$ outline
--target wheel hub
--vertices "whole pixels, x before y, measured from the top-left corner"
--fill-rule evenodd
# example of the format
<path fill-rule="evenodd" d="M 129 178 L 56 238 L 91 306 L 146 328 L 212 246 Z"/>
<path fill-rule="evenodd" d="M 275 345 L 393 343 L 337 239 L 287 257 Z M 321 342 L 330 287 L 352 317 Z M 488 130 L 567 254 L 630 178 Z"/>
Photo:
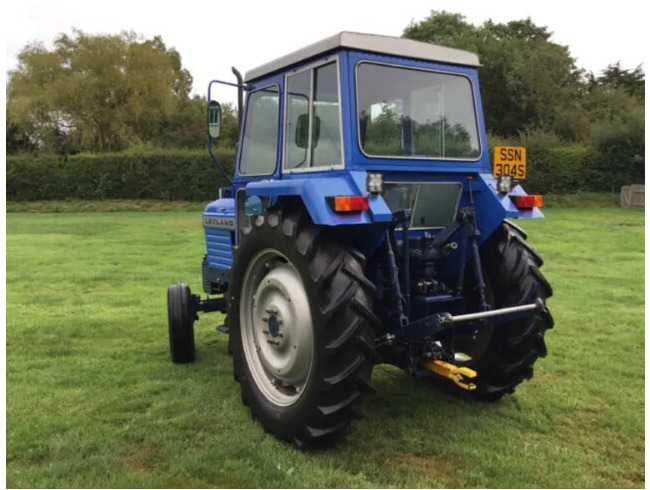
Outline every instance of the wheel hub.
<path fill-rule="evenodd" d="M 268 323 L 268 333 L 271 337 L 275 338 L 283 335 L 280 331 L 280 326 L 283 322 L 279 315 L 279 311 L 276 309 L 269 309 L 265 311 L 270 315 L 262 319 Z"/>

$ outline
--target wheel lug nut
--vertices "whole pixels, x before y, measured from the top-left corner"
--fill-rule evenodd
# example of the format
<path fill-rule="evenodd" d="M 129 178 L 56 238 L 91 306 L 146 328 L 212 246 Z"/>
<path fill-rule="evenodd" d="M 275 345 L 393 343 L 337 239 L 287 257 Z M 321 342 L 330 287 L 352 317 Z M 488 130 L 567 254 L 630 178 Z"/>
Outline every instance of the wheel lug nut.
<path fill-rule="evenodd" d="M 269 333 L 268 329 L 264 329 L 261 331 L 265 334 L 269 334 Z"/>
<path fill-rule="evenodd" d="M 267 317 L 262 317 L 262 321 L 267 322 L 269 321 L 269 318 Z"/>

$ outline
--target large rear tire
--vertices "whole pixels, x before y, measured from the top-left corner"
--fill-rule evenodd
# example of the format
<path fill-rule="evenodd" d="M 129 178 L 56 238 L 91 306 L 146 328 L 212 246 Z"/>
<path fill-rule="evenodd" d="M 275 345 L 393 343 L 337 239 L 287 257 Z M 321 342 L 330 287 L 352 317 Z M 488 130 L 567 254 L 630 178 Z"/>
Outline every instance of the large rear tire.
<path fill-rule="evenodd" d="M 469 393 L 476 398 L 487 401 L 495 401 L 507 394 L 512 393 L 517 385 L 533 376 L 533 366 L 539 357 L 545 357 L 547 353 L 544 338 L 545 331 L 553 327 L 553 320 L 548 310 L 536 310 L 534 314 L 505 324 L 494 326 L 487 346 L 480 357 L 467 364 L 478 373 L 476 380 L 477 389 Z M 505 221 L 488 239 L 482 248 L 481 257 L 486 276 L 486 281 L 494 309 L 535 302 L 539 298 L 545 300 L 552 295 L 552 288 L 539 269 L 543 263 L 541 258 L 526 241 L 526 234 L 512 223 Z"/>
<path fill-rule="evenodd" d="M 370 309 L 375 288 L 363 275 L 363 257 L 330 238 L 326 228 L 313 225 L 303 208 L 288 210 L 271 210 L 253 219 L 252 225 L 243 229 L 239 245 L 234 252 L 234 262 L 229 281 L 227 324 L 229 328 L 235 378 L 240 384 L 242 400 L 267 431 L 300 447 L 330 446 L 342 435 L 352 419 L 358 414 L 361 400 L 370 389 L 374 332 L 379 322 Z"/>

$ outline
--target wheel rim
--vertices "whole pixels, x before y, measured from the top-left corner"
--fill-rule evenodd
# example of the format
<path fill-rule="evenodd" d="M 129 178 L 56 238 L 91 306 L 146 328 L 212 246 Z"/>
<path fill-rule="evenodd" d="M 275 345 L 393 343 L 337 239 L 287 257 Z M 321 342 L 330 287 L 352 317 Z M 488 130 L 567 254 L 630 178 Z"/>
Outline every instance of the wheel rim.
<path fill-rule="evenodd" d="M 309 379 L 313 361 L 313 333 L 311 311 L 303 283 L 296 269 L 284 255 L 273 249 L 264 249 L 256 254 L 250 262 L 244 275 L 241 292 L 240 318 L 242 345 L 248 367 L 256 386 L 269 401 L 278 406 L 290 406 L 299 400 Z"/>
<path fill-rule="evenodd" d="M 454 339 L 455 359 L 455 363 L 460 366 L 473 365 L 484 355 L 488 347 L 493 334 L 493 326 L 484 326 L 474 331 L 462 334 L 457 334 Z"/>

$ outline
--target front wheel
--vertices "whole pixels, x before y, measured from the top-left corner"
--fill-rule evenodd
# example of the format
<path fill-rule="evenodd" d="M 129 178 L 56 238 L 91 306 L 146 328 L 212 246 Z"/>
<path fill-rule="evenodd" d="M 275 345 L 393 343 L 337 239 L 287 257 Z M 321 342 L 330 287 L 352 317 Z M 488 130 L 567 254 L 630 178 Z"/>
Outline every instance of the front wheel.
<path fill-rule="evenodd" d="M 263 216 L 256 217 L 251 226 L 242 230 L 240 243 L 236 250 L 228 294 L 229 304 L 227 320 L 236 379 L 240 382 L 242 401 L 249 406 L 252 414 L 268 432 L 302 447 L 330 445 L 341 435 L 357 413 L 364 394 L 368 391 L 372 366 L 371 354 L 377 320 L 370 310 L 375 287 L 364 277 L 360 254 L 347 249 L 328 235 L 326 229 L 313 225 L 303 209 L 286 212 L 271 209 Z"/>
<path fill-rule="evenodd" d="M 173 363 L 181 364 L 192 363 L 195 359 L 194 322 L 197 318 L 196 312 L 194 311 L 191 292 L 189 286 L 183 283 L 175 283 L 169 287 L 167 299 L 168 305 L 168 323 L 170 352 Z"/>

